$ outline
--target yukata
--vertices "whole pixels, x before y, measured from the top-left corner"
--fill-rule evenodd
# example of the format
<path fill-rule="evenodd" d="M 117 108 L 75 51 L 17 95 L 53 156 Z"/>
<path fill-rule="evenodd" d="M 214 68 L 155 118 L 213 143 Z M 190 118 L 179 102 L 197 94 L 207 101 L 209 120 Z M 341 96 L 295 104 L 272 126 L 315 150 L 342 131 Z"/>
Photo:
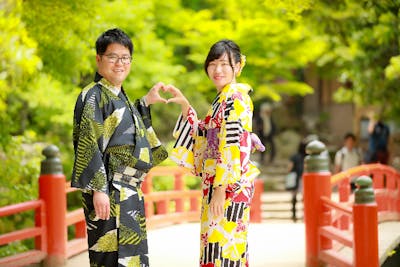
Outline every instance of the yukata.
<path fill-rule="evenodd" d="M 250 206 L 254 191 L 254 180 L 259 171 L 250 160 L 253 104 L 248 93 L 252 89 L 246 84 L 229 84 L 221 90 L 214 100 L 204 120 L 198 120 L 195 111 L 190 107 L 185 121 L 181 114 L 174 129 L 174 136 L 177 140 L 171 154 L 171 158 L 179 165 L 191 169 L 194 174 L 201 177 L 203 198 L 202 197 L 200 248 L 200 267 L 240 267 L 248 266 L 248 250 L 247 237 L 249 221 Z M 219 217 L 212 216 L 209 205 L 214 189 L 219 186 L 227 186 L 224 207 L 224 215 Z"/>
<path fill-rule="evenodd" d="M 107 80 L 96 74 L 95 80 L 83 89 L 77 100 L 74 113 L 74 120 L 73 137 L 75 157 L 71 182 L 72 186 L 82 189 L 82 199 L 87 227 L 90 266 L 97 267 L 103 266 L 107 267 L 124 266 L 145 267 L 149 266 L 147 239 L 143 194 L 140 187 L 145 175 L 151 167 L 159 163 L 168 156 L 166 151 L 158 139 L 151 125 L 150 110 L 141 99 L 132 104 L 123 90 L 115 90 Z M 98 219 L 95 213 L 93 202 L 93 190 L 107 193 L 110 199 L 110 220 L 105 220 Z"/>

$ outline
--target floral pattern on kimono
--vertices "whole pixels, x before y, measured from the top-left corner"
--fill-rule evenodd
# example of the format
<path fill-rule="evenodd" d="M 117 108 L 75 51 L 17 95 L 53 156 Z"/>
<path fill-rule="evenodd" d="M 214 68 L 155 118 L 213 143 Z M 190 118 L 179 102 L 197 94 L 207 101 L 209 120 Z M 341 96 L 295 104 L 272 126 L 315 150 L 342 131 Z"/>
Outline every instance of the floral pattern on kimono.
<path fill-rule="evenodd" d="M 237 267 L 248 266 L 248 249 L 247 238 L 250 208 L 254 190 L 254 180 L 260 172 L 250 160 L 253 104 L 249 95 L 251 88 L 248 84 L 228 84 L 215 98 L 204 120 L 199 120 L 194 109 L 190 107 L 185 121 L 181 114 L 174 129 L 174 136 L 177 140 L 170 156 L 178 165 L 188 168 L 196 175 L 202 178 L 202 189 L 203 195 L 201 217 L 201 232 L 200 237 L 201 241 L 200 262 L 201 267 L 233 266 Z M 211 215 L 209 205 L 214 188 L 222 185 L 227 187 L 224 208 L 224 215 L 220 217 Z"/>

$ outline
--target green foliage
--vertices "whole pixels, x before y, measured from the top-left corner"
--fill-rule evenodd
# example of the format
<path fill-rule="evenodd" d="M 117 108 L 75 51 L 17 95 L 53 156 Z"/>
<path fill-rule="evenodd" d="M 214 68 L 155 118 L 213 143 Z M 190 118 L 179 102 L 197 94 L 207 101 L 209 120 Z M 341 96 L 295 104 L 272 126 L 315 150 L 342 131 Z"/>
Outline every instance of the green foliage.
<path fill-rule="evenodd" d="M 0 175 L 0 207 L 36 199 L 38 195 L 38 181 L 40 165 L 40 154 L 42 147 L 41 145 L 32 143 L 32 133 L 27 132 L 25 136 L 17 136 L 11 137 L 5 150 L 0 150 Z M 33 211 L 29 211 L 1 218 L 0 223 L 0 234 L 8 233 L 16 229 L 21 229 L 34 226 L 34 216 Z M 11 255 L 17 252 L 25 251 L 33 246 L 33 240 L 30 239 L 22 241 L 15 242 L 5 246 L 0 246 L 0 257 Z"/>
<path fill-rule="evenodd" d="M 400 88 L 399 69 L 400 17 L 399 13 L 400 3 L 396 1 L 361 1 L 351 0 L 349 1 L 316 1 L 308 17 L 310 26 L 314 26 L 318 35 L 322 36 L 327 41 L 329 48 L 326 52 L 317 62 L 321 69 L 321 73 L 326 73 L 339 79 L 343 84 L 343 88 L 335 96 L 336 100 L 354 102 L 359 105 L 374 105 L 382 107 L 381 113 L 393 119 L 399 118 L 400 111 L 399 98 Z"/>
<path fill-rule="evenodd" d="M 31 1 L 23 1 L 23 9 L 22 16 L 27 29 L 29 33 L 38 43 L 38 54 L 41 58 L 43 62 L 43 72 L 48 73 L 56 79 L 64 82 L 76 84 L 80 82 L 81 76 L 92 72 L 94 62 L 92 59 L 94 55 L 93 47 L 96 36 L 96 24 L 97 20 L 93 13 L 96 13 L 97 1 L 71 1 L 33 0 Z"/>
<path fill-rule="evenodd" d="M 29 250 L 29 247 L 33 247 L 28 245 L 30 244 L 26 244 L 27 242 L 20 241 L 16 241 L 9 244 L 8 245 L 0 246 L 0 258 L 13 255 L 17 253 L 25 252 L 25 251 Z M 32 243 L 32 242 L 33 241 L 29 242 Z"/>
<path fill-rule="evenodd" d="M 3 206 L 35 199 L 37 198 L 38 180 L 40 168 L 40 163 L 41 157 L 40 155 L 42 147 L 40 144 L 33 144 L 28 132 L 26 136 L 13 137 L 8 144 L 6 150 L 0 150 L 0 156 L 2 164 L 0 164 L 1 182 L 0 188 L 1 192 L 0 206 Z"/>

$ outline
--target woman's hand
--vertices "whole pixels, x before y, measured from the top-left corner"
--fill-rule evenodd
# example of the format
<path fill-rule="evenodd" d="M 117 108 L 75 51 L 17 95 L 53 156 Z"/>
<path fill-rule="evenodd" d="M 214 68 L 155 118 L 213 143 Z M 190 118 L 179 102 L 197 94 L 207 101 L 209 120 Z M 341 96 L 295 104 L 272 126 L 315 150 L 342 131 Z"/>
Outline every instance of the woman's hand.
<path fill-rule="evenodd" d="M 168 103 L 176 103 L 180 105 L 181 105 L 182 110 L 182 114 L 185 119 L 190 106 L 190 104 L 189 102 L 179 89 L 172 85 L 168 85 L 164 87 L 165 91 L 171 94 L 173 97 L 168 99 L 167 102 Z"/>
<path fill-rule="evenodd" d="M 93 202 L 95 210 L 95 213 L 98 218 L 104 220 L 108 220 L 110 217 L 110 202 L 109 197 L 106 193 L 95 191 L 93 193 Z"/>
<path fill-rule="evenodd" d="M 150 105 L 158 102 L 163 103 L 167 103 L 167 100 L 164 98 L 160 96 L 159 91 L 161 90 L 165 91 L 165 86 L 162 82 L 158 82 L 158 83 L 154 85 L 144 97 L 145 99 L 146 105 L 148 106 Z"/>
<path fill-rule="evenodd" d="M 251 149 L 253 153 L 257 151 L 263 152 L 265 151 L 265 147 L 262 143 L 258 136 L 254 133 L 252 133 L 250 134 L 251 140 Z"/>
<path fill-rule="evenodd" d="M 217 217 L 223 216 L 224 212 L 224 207 L 226 196 L 225 190 L 226 192 L 226 187 L 224 186 L 221 186 L 214 188 L 209 206 L 210 206 L 210 210 L 211 214 Z"/>

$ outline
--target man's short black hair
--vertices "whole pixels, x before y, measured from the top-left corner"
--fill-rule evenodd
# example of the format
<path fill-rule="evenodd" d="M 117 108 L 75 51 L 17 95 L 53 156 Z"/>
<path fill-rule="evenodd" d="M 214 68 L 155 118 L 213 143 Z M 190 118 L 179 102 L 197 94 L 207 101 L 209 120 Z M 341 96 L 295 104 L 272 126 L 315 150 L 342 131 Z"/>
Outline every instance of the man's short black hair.
<path fill-rule="evenodd" d="M 344 137 L 344 140 L 347 140 L 349 138 L 353 139 L 355 142 L 356 138 L 356 137 L 353 133 L 349 132 L 350 133 L 346 133 Z"/>
<path fill-rule="evenodd" d="M 120 29 L 116 28 L 114 28 L 106 31 L 99 36 L 96 42 L 96 53 L 99 55 L 103 55 L 107 49 L 108 46 L 113 43 L 117 43 L 120 44 L 129 49 L 131 56 L 133 53 L 133 45 L 131 40 L 127 34 Z"/>

